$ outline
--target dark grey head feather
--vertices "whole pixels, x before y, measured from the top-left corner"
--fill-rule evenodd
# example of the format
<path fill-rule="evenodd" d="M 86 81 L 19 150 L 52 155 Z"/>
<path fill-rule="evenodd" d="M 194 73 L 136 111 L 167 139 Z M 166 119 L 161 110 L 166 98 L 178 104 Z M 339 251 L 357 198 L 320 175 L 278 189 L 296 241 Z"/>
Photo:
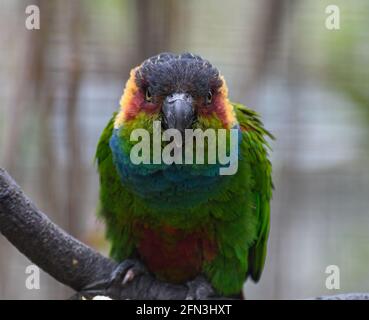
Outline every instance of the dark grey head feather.
<path fill-rule="evenodd" d="M 149 87 L 153 96 L 166 96 L 172 93 L 179 92 L 188 93 L 195 97 L 201 97 L 206 96 L 209 91 L 216 91 L 222 84 L 217 68 L 213 67 L 208 61 L 197 55 L 189 53 L 185 53 L 178 55 L 171 53 L 162 53 L 145 60 L 137 72 L 136 77 L 137 85 L 144 90 Z"/>

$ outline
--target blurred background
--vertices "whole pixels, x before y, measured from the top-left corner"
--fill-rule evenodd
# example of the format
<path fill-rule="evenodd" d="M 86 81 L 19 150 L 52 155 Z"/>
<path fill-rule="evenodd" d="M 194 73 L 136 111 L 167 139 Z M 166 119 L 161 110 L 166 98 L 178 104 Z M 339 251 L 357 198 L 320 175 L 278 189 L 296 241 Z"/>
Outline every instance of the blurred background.
<path fill-rule="evenodd" d="M 257 286 L 249 281 L 245 287 L 247 299 L 298 299 L 327 294 L 363 291 L 369 291 L 369 10 L 369 1 L 317 0 L 306 1 L 280 0 L 247 1 L 243 0 L 191 0 L 187 1 L 155 0 L 62 1 L 58 0 L 0 0 L 0 167 L 6 168 L 36 204 L 58 224 L 74 236 L 107 255 L 109 247 L 104 240 L 104 228 L 95 216 L 98 193 L 98 177 L 93 162 L 94 152 L 99 135 L 117 107 L 130 69 L 148 57 L 163 51 L 190 51 L 204 56 L 220 69 L 227 80 L 232 100 L 243 103 L 261 113 L 265 125 L 278 138 L 273 144 L 273 174 L 276 187 L 272 203 L 269 251 L 263 276 Z M 65 299 L 73 293 L 43 272 L 40 290 L 27 290 L 25 268 L 31 263 L 0 235 L 0 299 Z M 30 4 L 38 5 L 41 12 L 41 29 L 30 31 L 25 28 L 25 7 Z M 340 30 L 328 30 L 324 24 L 328 14 L 324 11 L 330 3 L 340 8 Z M 325 268 L 332 264 L 340 267 L 340 290 L 327 290 Z"/>

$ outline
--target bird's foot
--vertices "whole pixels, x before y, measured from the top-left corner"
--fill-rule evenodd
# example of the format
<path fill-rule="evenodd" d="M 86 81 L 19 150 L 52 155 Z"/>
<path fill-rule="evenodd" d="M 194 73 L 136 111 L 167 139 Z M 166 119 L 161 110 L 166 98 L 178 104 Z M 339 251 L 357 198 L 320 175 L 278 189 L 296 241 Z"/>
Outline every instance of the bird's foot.
<path fill-rule="evenodd" d="M 108 286 L 109 291 L 113 296 L 120 291 L 121 286 L 125 286 L 135 278 L 138 276 L 148 272 L 145 266 L 140 261 L 132 259 L 126 259 L 119 264 L 111 274 L 110 279 Z"/>
<path fill-rule="evenodd" d="M 144 274 L 148 272 L 145 266 L 140 261 L 133 259 L 126 259 L 117 265 L 117 266 L 113 271 L 108 277 L 97 282 L 91 284 L 87 287 L 82 290 L 88 297 L 95 296 L 97 291 L 99 293 L 104 292 L 106 296 L 110 297 L 114 299 L 120 299 L 120 294 L 122 287 L 126 286 L 134 279 L 138 276 Z"/>
<path fill-rule="evenodd" d="M 188 288 L 188 292 L 186 296 L 186 300 L 206 300 L 211 299 L 215 296 L 215 292 L 213 288 L 206 278 L 203 276 L 197 276 L 196 278 L 192 280 L 187 282 L 186 285 Z"/>
<path fill-rule="evenodd" d="M 139 275 L 147 273 L 147 270 L 143 263 L 138 260 L 132 259 L 126 259 L 120 263 L 112 273 L 110 278 L 109 287 L 113 287 L 118 286 L 118 287 L 126 285 Z"/>

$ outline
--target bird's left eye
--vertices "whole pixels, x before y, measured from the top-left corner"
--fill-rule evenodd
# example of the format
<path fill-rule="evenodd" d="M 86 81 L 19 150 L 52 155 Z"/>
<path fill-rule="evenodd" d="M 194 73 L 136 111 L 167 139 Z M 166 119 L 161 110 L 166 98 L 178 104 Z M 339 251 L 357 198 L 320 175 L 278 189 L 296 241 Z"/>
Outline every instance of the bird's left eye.
<path fill-rule="evenodd" d="M 151 89 L 149 86 L 146 90 L 146 93 L 145 98 L 147 102 L 152 102 L 152 96 Z"/>
<path fill-rule="evenodd" d="M 212 96 L 213 98 L 212 94 L 212 93 L 213 92 L 209 91 L 206 98 L 206 104 L 210 104 L 212 101 Z"/>

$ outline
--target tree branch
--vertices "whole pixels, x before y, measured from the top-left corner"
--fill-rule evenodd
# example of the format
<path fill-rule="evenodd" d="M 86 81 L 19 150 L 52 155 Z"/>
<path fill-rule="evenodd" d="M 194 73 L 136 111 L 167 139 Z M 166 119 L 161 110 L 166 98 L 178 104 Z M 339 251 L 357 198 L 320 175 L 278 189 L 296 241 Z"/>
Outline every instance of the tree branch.
<path fill-rule="evenodd" d="M 106 295 L 114 299 L 185 299 L 188 290 L 186 286 L 168 284 L 157 280 L 148 274 L 138 276 L 125 286 L 111 286 L 107 281 L 118 264 L 112 260 L 105 257 L 68 234 L 56 225 L 43 213 L 39 211 L 5 170 L 0 168 L 0 232 L 21 252 L 29 259 L 57 280 L 78 292 L 87 296 L 100 295 Z"/>
<path fill-rule="evenodd" d="M 21 252 L 29 259 L 57 280 L 78 292 L 75 298 L 82 296 L 91 297 L 98 295 L 104 295 L 116 299 L 184 299 L 188 294 L 188 287 L 184 285 L 175 285 L 159 281 L 149 274 L 140 275 L 124 286 L 108 281 L 118 265 L 116 262 L 103 256 L 91 248 L 82 243 L 68 234 L 51 221 L 45 214 L 38 210 L 31 201 L 4 169 L 0 168 L 0 232 Z M 369 299 L 369 293 L 353 293 L 341 295 L 317 297 L 312 299 L 332 300 L 330 299 L 349 300 L 356 299 L 365 300 Z"/>
<path fill-rule="evenodd" d="M 311 299 L 314 300 L 369 300 L 369 293 L 347 293 L 345 294 L 331 295 L 325 296 L 321 296 L 313 298 Z"/>

